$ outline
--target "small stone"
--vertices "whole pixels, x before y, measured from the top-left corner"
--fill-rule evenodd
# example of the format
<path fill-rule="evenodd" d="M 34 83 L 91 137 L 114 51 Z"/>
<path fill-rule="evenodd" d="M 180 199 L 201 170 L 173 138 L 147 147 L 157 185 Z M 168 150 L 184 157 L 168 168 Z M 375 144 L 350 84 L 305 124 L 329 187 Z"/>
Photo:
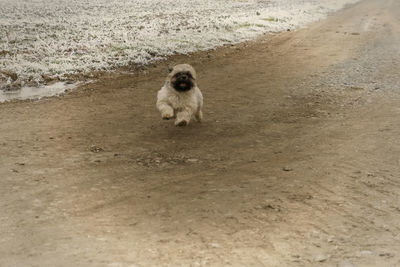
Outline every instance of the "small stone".
<path fill-rule="evenodd" d="M 94 153 L 98 153 L 104 151 L 102 148 L 94 145 L 93 144 L 90 148 L 90 151 Z"/>
<path fill-rule="evenodd" d="M 284 171 L 288 172 L 293 170 L 293 169 L 287 166 L 285 166 L 281 169 Z"/>
<path fill-rule="evenodd" d="M 209 245 L 213 248 L 218 248 L 221 246 L 217 243 L 212 243 Z"/>
<path fill-rule="evenodd" d="M 199 160 L 195 158 L 190 158 L 192 159 L 187 159 L 187 162 L 192 163 L 197 163 Z"/>
<path fill-rule="evenodd" d="M 320 254 L 316 256 L 314 260 L 317 262 L 323 262 L 327 260 L 328 258 L 326 255 Z"/>

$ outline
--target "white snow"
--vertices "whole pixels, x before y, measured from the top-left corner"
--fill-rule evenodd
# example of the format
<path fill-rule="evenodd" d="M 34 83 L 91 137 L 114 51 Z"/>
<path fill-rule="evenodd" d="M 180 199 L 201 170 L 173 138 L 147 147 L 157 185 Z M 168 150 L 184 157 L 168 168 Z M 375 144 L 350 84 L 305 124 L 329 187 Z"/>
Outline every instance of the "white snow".
<path fill-rule="evenodd" d="M 309 23 L 323 18 L 328 14 L 358 0 L 194 0 L 47 0 L 0 0 L 0 88 L 5 85 L 17 82 L 21 84 L 43 83 L 43 75 L 64 80 L 68 74 L 85 73 L 94 70 L 112 70 L 117 67 L 132 64 L 146 64 L 173 54 L 190 52 L 209 49 L 229 43 L 236 43 L 251 39 L 263 33 L 276 32 L 303 26 Z M 19 80 L 15 81 L 3 72 L 16 74 Z"/>

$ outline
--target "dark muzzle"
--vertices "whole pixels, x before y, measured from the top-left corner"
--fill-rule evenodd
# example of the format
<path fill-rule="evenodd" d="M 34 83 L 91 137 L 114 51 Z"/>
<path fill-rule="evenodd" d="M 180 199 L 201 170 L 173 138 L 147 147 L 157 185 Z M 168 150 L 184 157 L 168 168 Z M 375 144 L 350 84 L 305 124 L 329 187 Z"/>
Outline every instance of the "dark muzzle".
<path fill-rule="evenodd" d="M 175 90 L 180 91 L 186 91 L 190 90 L 193 86 L 194 85 L 192 77 L 190 74 L 185 72 L 186 73 L 177 73 L 174 77 L 172 84 Z"/>

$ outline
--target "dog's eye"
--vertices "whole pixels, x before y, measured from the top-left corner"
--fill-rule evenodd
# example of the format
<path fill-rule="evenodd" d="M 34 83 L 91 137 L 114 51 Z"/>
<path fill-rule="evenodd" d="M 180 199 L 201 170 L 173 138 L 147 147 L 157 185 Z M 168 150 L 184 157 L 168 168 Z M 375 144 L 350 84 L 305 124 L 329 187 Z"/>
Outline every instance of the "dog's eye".
<path fill-rule="evenodd" d="M 176 79 L 177 78 L 183 76 L 185 76 L 191 79 L 193 79 L 193 77 L 191 73 L 189 72 L 180 72 L 174 75 Z"/>

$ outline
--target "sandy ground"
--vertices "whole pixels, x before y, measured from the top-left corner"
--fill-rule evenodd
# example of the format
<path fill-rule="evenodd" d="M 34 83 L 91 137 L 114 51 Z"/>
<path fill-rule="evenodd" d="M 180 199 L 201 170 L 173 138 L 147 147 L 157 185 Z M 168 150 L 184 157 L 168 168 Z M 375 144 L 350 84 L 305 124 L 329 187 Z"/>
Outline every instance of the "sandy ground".
<path fill-rule="evenodd" d="M 0 105 L 0 266 L 347 266 L 400 266 L 400 52 L 400 2 L 395 0 L 365 0 L 305 29 L 261 38 L 257 41 L 186 56 L 178 56 L 136 74 L 112 74 L 62 97 L 30 102 L 13 102 Z M 165 77 L 167 63 L 188 62 L 197 67 L 200 87 L 205 97 L 205 120 L 203 124 L 194 123 L 185 128 L 176 128 L 171 121 L 162 121 L 155 107 L 155 96 Z"/>

